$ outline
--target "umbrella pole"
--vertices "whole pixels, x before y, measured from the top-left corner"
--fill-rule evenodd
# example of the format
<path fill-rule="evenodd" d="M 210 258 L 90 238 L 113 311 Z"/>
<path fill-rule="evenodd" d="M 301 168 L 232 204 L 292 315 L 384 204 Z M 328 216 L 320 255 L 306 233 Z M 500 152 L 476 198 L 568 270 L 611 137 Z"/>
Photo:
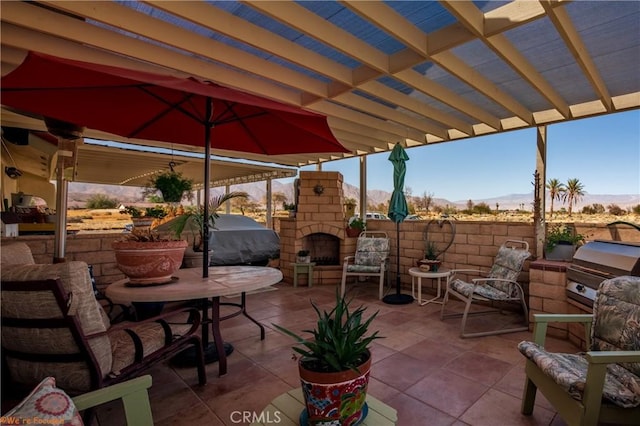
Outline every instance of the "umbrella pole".
<path fill-rule="evenodd" d="M 209 213 L 210 169 L 211 141 L 211 135 L 212 102 L 212 98 L 207 98 L 206 102 L 205 133 L 205 148 L 204 171 L 204 210 L 203 237 L 203 266 L 202 277 L 206 279 L 209 275 L 209 261 L 208 257 L 209 245 Z"/>
<path fill-rule="evenodd" d="M 409 295 L 402 294 L 401 291 L 400 264 L 400 222 L 396 222 L 397 250 L 396 265 L 397 263 L 396 286 L 396 293 L 388 295 L 383 298 L 383 302 L 389 304 L 401 305 L 402 304 L 408 304 L 413 302 L 413 297 Z"/>

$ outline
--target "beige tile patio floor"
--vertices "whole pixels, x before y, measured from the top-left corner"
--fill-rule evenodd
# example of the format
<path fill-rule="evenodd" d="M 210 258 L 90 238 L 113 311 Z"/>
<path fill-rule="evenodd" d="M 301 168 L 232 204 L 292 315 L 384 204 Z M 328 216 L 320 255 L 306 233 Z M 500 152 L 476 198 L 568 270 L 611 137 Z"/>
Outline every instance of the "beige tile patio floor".
<path fill-rule="evenodd" d="M 377 300 L 377 285 L 361 283 L 348 291 L 355 303 L 369 306 L 368 313 L 380 311 L 373 324 L 387 338 L 378 340 L 373 346 L 373 363 L 369 393 L 398 410 L 398 426 L 453 425 L 564 425 L 548 402 L 539 393 L 533 417 L 522 416 L 519 410 L 524 378 L 524 359 L 515 348 L 519 341 L 531 338 L 531 333 L 525 332 L 469 339 L 459 339 L 459 319 L 439 320 L 440 305 L 387 305 Z M 267 327 L 266 340 L 260 341 L 258 328 L 242 315 L 222 322 L 222 336 L 236 348 L 228 359 L 229 371 L 223 378 L 217 375 L 218 363 L 207 365 L 208 383 L 203 388 L 197 384 L 195 368 L 175 368 L 168 363 L 152 368 L 153 386 L 149 391 L 155 424 L 160 425 L 243 425 L 235 411 L 260 412 L 273 398 L 299 385 L 296 362 L 292 358 L 291 339 L 273 330 L 271 324 L 275 323 L 296 330 L 313 327 L 315 314 L 308 301 L 312 299 L 321 307 L 331 307 L 335 298 L 334 286 L 297 287 L 281 282 L 276 290 L 247 296 L 248 312 Z M 121 425 L 122 417 L 118 405 L 108 405 L 98 412 L 99 425 Z M 553 339 L 546 345 L 554 350 L 577 351 L 570 343 Z M 489 316 L 475 317 L 485 326 L 490 324 Z"/>

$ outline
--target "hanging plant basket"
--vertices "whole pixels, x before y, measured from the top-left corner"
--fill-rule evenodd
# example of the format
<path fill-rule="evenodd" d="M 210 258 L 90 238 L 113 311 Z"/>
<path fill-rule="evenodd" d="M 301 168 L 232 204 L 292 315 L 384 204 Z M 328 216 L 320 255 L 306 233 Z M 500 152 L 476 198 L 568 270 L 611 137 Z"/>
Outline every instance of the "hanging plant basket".
<path fill-rule="evenodd" d="M 174 203 L 179 202 L 186 196 L 188 198 L 192 197 L 193 181 L 190 179 L 183 177 L 182 173 L 169 170 L 155 174 L 150 178 L 145 195 L 158 191 L 162 194 L 162 197 L 165 202 L 170 202 Z"/>

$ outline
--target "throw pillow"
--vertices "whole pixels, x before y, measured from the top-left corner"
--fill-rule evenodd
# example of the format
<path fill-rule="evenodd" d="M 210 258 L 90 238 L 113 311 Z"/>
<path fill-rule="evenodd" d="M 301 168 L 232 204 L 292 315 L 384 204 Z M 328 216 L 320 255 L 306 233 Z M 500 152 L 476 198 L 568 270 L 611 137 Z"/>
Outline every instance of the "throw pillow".
<path fill-rule="evenodd" d="M 56 387 L 55 377 L 48 377 L 41 381 L 36 387 L 27 397 L 11 410 L 2 416 L 3 424 L 54 424 L 64 426 L 83 426 L 82 419 L 70 397 L 63 391 Z"/>

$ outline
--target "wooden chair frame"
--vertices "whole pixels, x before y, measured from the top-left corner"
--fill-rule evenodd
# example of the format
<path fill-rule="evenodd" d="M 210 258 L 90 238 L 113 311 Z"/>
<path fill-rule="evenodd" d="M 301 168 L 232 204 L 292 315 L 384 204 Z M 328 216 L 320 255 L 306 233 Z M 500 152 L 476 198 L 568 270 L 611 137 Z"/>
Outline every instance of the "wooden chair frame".
<path fill-rule="evenodd" d="M 90 410 L 98 406 L 118 399 L 122 400 L 123 407 L 127 425 L 138 426 L 153 426 L 153 419 L 148 394 L 148 390 L 152 384 L 152 379 L 150 375 L 146 375 L 82 394 L 72 398 L 73 401 L 78 411 Z"/>
<path fill-rule="evenodd" d="M 521 408 L 522 415 L 531 415 L 534 407 L 536 394 L 538 389 L 542 392 L 564 420 L 570 425 L 594 426 L 600 423 L 633 424 L 640 424 L 640 407 L 630 408 L 622 408 L 602 400 L 604 382 L 607 369 L 607 364 L 640 362 L 640 351 L 590 351 L 585 354 L 588 365 L 586 380 L 582 401 L 574 399 L 550 377 L 543 372 L 533 361 L 527 359 L 525 367 L 526 378 Z M 594 316 L 590 314 L 534 314 L 533 342 L 544 346 L 548 323 L 582 323 L 585 328 L 587 347 L 590 347 L 591 326 Z"/>

